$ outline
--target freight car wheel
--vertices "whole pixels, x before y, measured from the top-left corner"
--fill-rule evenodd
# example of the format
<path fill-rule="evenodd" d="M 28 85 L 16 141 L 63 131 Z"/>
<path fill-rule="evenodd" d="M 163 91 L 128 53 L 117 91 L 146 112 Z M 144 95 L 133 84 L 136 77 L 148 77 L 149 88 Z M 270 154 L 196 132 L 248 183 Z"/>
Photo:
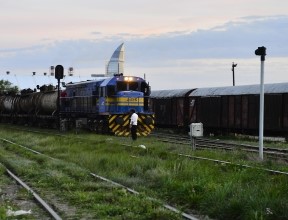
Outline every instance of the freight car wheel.
<path fill-rule="evenodd" d="M 36 123 L 36 121 L 34 117 L 30 117 L 29 119 L 28 117 L 26 122 L 29 127 L 33 127 Z"/>
<path fill-rule="evenodd" d="M 108 121 L 105 117 L 105 119 L 103 119 L 101 123 L 102 123 L 102 131 L 101 129 L 102 134 L 108 134 L 109 132 L 109 128 Z"/>
<path fill-rule="evenodd" d="M 96 119 L 92 121 L 89 124 L 89 128 L 91 131 L 95 131 L 96 133 L 100 133 L 104 134 L 107 133 L 107 128 L 104 127 L 108 125 L 106 125 L 107 123 L 106 124 L 105 119 Z"/>
<path fill-rule="evenodd" d="M 102 132 L 102 125 L 103 127 L 101 120 L 95 120 L 95 129 L 96 133 L 100 133 L 101 130 Z"/>

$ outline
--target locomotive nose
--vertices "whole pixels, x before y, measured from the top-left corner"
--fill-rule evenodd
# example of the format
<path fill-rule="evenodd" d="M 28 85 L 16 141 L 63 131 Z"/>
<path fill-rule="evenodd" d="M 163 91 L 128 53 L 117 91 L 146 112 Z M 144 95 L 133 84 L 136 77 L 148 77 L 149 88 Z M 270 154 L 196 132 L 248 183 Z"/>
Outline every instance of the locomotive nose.
<path fill-rule="evenodd" d="M 145 124 L 148 125 L 153 125 L 154 123 L 152 118 L 151 117 L 147 117 L 146 119 L 145 117 Z"/>
<path fill-rule="evenodd" d="M 111 115 L 109 118 L 109 127 L 112 132 L 113 133 L 118 136 L 129 136 L 130 134 L 129 121 L 130 123 L 130 114 L 127 114 L 123 115 Z M 139 114 L 137 128 L 137 135 L 140 136 L 146 136 L 151 133 L 151 132 L 154 128 L 154 120 L 153 118 L 154 116 L 142 114 Z"/>
<path fill-rule="evenodd" d="M 115 122 L 116 124 L 121 126 L 122 125 L 123 125 L 125 121 L 124 120 L 122 117 L 117 117 L 115 120 Z"/>

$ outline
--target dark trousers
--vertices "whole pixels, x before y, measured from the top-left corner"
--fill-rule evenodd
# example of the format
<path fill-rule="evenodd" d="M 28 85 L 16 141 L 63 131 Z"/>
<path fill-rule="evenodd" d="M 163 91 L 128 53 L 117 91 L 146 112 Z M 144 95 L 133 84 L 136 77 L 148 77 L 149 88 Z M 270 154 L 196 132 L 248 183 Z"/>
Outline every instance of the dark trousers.
<path fill-rule="evenodd" d="M 137 125 L 132 125 L 131 130 L 132 139 L 135 140 L 137 139 Z"/>

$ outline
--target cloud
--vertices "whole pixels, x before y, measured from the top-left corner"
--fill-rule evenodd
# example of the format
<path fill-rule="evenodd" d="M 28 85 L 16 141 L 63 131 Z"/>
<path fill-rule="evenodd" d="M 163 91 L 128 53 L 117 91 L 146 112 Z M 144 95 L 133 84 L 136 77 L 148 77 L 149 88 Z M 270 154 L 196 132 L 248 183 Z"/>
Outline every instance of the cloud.
<path fill-rule="evenodd" d="M 256 48 L 263 45 L 267 47 L 267 54 L 270 56 L 288 56 L 288 46 L 286 42 L 286 37 L 288 33 L 288 16 L 282 16 L 278 17 L 273 17 L 262 19 L 257 18 L 253 21 L 251 17 L 247 19 L 243 18 L 242 21 L 232 22 L 207 30 L 199 30 L 188 34 L 178 35 L 169 35 L 161 36 L 139 40 L 135 40 L 129 43 L 135 48 L 132 50 L 135 54 L 131 57 L 139 57 L 140 54 L 149 54 L 151 55 L 147 58 L 152 60 L 167 59 L 209 58 L 245 58 L 252 57 Z M 141 52 L 137 53 L 136 47 L 138 47 Z"/>
<path fill-rule="evenodd" d="M 255 56 L 253 51 L 259 46 L 263 46 L 267 47 L 267 55 L 273 57 L 288 57 L 288 51 L 287 39 L 288 33 L 288 16 L 275 16 L 273 17 L 245 17 L 233 22 L 229 22 L 211 29 L 194 31 L 189 33 L 185 32 L 170 32 L 165 34 L 146 37 L 121 33 L 117 35 L 112 35 L 100 40 L 96 38 L 94 39 L 64 40 L 54 42 L 48 41 L 48 43 L 44 41 L 42 45 L 35 45 L 31 47 L 15 48 L 0 50 L 0 63 L 2 67 L 9 68 L 19 68 L 23 67 L 39 68 L 61 63 L 65 65 L 75 65 L 81 67 L 87 67 L 105 66 L 105 61 L 109 60 L 114 50 L 123 42 L 125 42 L 127 62 L 134 66 L 154 66 L 165 65 L 168 61 L 190 59 L 250 58 Z M 93 35 L 103 35 L 103 33 L 97 32 L 92 32 Z"/>
<path fill-rule="evenodd" d="M 96 32 L 91 32 L 92 35 L 102 35 L 102 32 L 94 31 Z"/>

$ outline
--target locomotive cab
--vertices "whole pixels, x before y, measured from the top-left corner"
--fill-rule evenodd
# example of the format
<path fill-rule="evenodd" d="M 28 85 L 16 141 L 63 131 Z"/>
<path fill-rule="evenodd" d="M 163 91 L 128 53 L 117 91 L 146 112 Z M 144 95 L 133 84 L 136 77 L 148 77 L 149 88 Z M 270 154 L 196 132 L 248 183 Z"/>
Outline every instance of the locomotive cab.
<path fill-rule="evenodd" d="M 130 110 L 133 109 L 137 112 L 139 117 L 138 122 L 137 134 L 140 136 L 145 136 L 153 130 L 154 126 L 154 116 L 148 110 L 148 100 L 150 93 L 150 87 L 143 78 L 137 77 L 118 75 L 110 79 L 104 80 L 100 86 L 99 109 L 99 114 L 105 114 L 109 115 L 108 122 L 109 127 L 112 132 L 117 135 L 122 136 L 129 136 L 129 130 Z"/>
<path fill-rule="evenodd" d="M 100 86 L 99 93 L 99 112 L 103 113 L 107 112 L 121 114 L 129 112 L 133 108 L 137 112 L 142 112 L 148 111 L 148 97 L 150 94 L 150 89 L 148 84 L 142 79 L 138 77 L 129 77 L 120 75 L 113 78 L 104 80 Z"/>

